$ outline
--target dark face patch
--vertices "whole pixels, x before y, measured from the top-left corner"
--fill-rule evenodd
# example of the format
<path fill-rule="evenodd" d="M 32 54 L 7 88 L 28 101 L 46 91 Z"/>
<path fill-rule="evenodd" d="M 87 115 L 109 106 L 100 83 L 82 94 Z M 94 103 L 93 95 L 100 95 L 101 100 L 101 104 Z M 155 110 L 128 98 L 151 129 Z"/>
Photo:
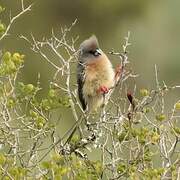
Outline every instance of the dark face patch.
<path fill-rule="evenodd" d="M 100 56 L 101 54 L 100 50 L 98 49 L 94 50 L 91 50 L 88 52 L 96 57 Z"/>

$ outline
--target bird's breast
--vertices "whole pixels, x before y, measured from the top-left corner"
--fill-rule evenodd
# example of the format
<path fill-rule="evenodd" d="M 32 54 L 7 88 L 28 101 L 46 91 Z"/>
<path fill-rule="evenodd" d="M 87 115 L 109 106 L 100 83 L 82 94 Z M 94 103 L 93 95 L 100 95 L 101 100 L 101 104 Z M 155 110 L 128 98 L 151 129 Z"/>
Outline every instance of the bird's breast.
<path fill-rule="evenodd" d="M 111 88 L 114 84 L 114 71 L 112 67 L 112 65 L 108 58 L 106 56 L 102 56 L 102 57 L 90 62 L 90 63 L 87 64 L 85 70 L 85 80 L 83 88 L 84 95 L 89 96 L 95 96 L 97 95 L 97 91 L 100 87 L 101 86 L 106 86 L 107 88 Z"/>

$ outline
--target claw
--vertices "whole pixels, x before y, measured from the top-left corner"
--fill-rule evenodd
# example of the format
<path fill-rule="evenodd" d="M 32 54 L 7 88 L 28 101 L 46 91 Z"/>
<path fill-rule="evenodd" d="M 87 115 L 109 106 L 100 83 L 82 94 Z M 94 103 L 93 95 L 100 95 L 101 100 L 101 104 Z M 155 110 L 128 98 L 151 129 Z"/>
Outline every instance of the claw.
<path fill-rule="evenodd" d="M 109 92 L 109 88 L 106 87 L 106 86 L 102 86 L 96 91 L 99 93 L 103 94 L 107 94 Z"/>

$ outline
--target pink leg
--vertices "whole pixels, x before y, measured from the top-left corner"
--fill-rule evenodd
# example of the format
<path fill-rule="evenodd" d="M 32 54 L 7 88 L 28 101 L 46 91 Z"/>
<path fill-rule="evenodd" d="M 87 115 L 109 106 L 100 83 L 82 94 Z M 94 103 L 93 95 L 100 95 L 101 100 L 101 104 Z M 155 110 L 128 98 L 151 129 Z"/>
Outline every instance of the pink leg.
<path fill-rule="evenodd" d="M 109 88 L 108 88 L 105 86 L 100 86 L 100 88 L 96 91 L 101 94 L 105 94 L 109 92 Z"/>

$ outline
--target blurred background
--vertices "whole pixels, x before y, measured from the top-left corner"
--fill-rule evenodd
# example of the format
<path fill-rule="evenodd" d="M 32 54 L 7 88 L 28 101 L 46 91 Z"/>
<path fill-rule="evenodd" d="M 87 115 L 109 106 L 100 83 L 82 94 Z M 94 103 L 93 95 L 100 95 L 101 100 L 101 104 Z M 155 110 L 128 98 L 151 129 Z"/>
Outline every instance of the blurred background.
<path fill-rule="evenodd" d="M 34 3 L 32 10 L 19 18 L 13 26 L 11 32 L 12 36 L 7 37 L 0 45 L 6 50 L 14 51 L 18 51 L 26 55 L 26 64 L 23 71 L 23 77 L 25 81 L 33 83 L 37 78 L 37 72 L 41 72 L 42 83 L 47 82 L 49 75 L 49 66 L 41 60 L 39 56 L 35 55 L 30 49 L 25 41 L 18 39 L 18 35 L 21 34 L 28 37 L 31 32 L 39 39 L 43 37 L 49 37 L 52 29 L 60 30 L 60 28 L 71 24 L 77 17 L 78 23 L 74 28 L 72 32 L 73 36 L 79 35 L 79 39 L 77 43 L 77 47 L 86 38 L 93 34 L 94 34 L 98 37 L 101 48 L 106 52 L 110 51 L 112 48 L 116 50 L 121 50 L 124 36 L 126 36 L 128 31 L 132 32 L 130 40 L 133 45 L 129 48 L 131 65 L 133 67 L 133 71 L 140 75 L 137 81 L 140 85 L 148 88 L 152 87 L 152 83 L 154 82 L 154 64 L 157 64 L 160 70 L 160 79 L 171 85 L 179 82 L 180 52 L 180 33 L 180 13 L 179 9 L 180 5 L 180 0 L 153 0 L 149 1 L 139 0 L 113 0 L 109 1 L 99 0 L 95 1 L 79 0 L 24 0 L 25 4 Z M 10 10 L 13 17 L 20 9 L 20 0 L 0 0 L 0 4 L 4 7 L 6 7 L 6 11 L 1 15 L 1 19 L 7 24 L 9 19 Z"/>
<path fill-rule="evenodd" d="M 166 82 L 166 84 L 171 86 L 176 84 L 180 84 L 180 14 L 179 8 L 180 6 L 180 0 L 153 0 L 149 1 L 141 0 L 98 0 L 94 1 L 82 0 L 24 0 L 25 6 L 34 3 L 31 11 L 20 17 L 12 26 L 11 35 L 6 38 L 0 45 L 0 49 L 7 50 L 14 52 L 19 52 L 26 55 L 26 60 L 25 65 L 20 76 L 25 83 L 36 83 L 38 72 L 41 72 L 41 85 L 44 89 L 48 88 L 48 83 L 51 79 L 53 74 L 51 67 L 38 55 L 32 52 L 27 42 L 18 38 L 20 34 L 29 37 L 32 32 L 36 38 L 40 40 L 44 37 L 50 37 L 52 27 L 56 32 L 60 31 L 60 28 L 71 24 L 76 18 L 78 22 L 71 32 L 74 37 L 78 35 L 79 39 L 76 45 L 78 49 L 80 43 L 94 33 L 98 37 L 101 48 L 107 53 L 113 48 L 114 50 L 121 51 L 124 38 L 129 30 L 131 33 L 130 41 L 132 44 L 129 49 L 130 53 L 129 58 L 134 73 L 139 74 L 139 76 L 136 80 L 136 82 L 138 89 L 145 88 L 151 89 L 155 87 L 155 80 L 154 65 L 157 64 L 159 71 L 159 79 Z M 1 18 L 5 24 L 8 24 L 10 10 L 13 17 L 20 9 L 21 5 L 20 0 L 0 0 L 1 6 L 6 7 L 6 11 L 2 13 Z M 180 91 L 174 91 L 171 99 L 173 104 L 180 94 Z M 117 65 L 117 60 L 112 57 L 112 63 Z"/>

